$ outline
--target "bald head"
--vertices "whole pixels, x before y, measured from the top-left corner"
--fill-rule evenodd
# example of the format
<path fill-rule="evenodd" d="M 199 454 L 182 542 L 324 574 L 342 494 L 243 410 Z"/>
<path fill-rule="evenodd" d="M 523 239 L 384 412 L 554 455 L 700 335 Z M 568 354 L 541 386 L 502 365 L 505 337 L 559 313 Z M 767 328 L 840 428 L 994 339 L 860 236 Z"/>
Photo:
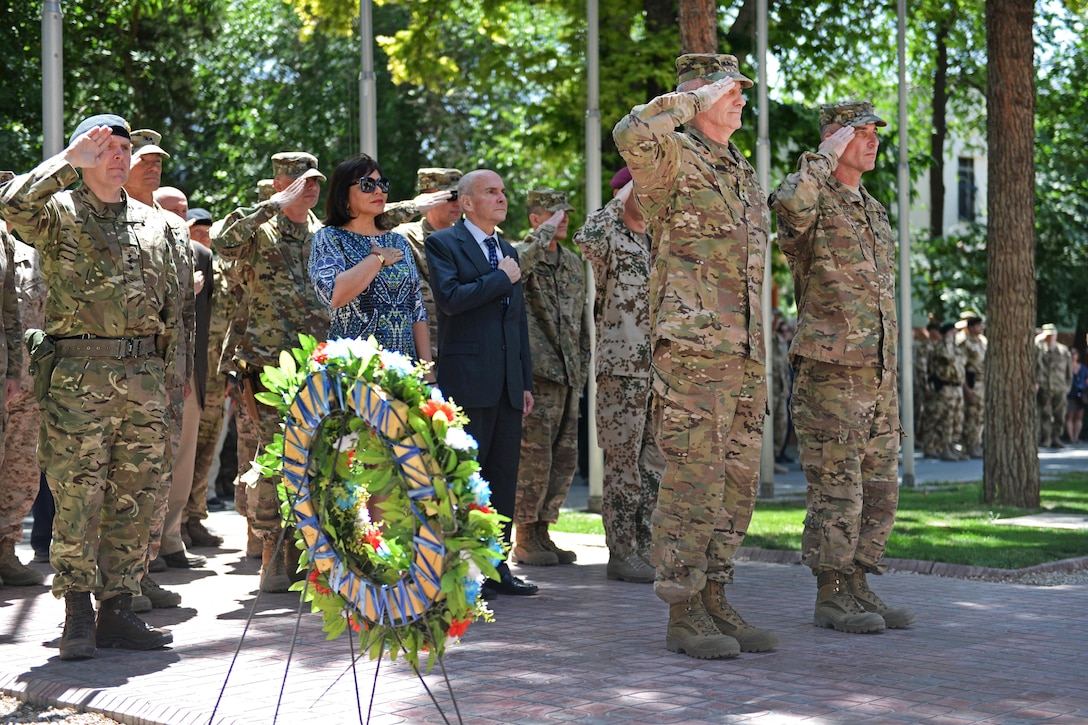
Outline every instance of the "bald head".
<path fill-rule="evenodd" d="M 153 198 L 161 207 L 167 211 L 173 212 L 184 220 L 188 211 L 187 198 L 185 194 L 175 187 L 166 186 L 156 189 L 153 193 Z"/>

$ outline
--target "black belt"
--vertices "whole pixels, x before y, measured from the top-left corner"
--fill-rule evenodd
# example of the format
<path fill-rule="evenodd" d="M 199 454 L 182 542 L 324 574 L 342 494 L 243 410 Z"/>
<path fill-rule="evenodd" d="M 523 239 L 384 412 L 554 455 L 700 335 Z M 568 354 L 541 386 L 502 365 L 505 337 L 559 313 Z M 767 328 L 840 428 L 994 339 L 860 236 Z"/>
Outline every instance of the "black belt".
<path fill-rule="evenodd" d="M 136 338 L 106 338 L 98 337 L 76 338 L 64 338 L 56 340 L 55 345 L 57 357 L 106 357 L 118 359 L 145 357 L 157 353 L 154 335 Z"/>

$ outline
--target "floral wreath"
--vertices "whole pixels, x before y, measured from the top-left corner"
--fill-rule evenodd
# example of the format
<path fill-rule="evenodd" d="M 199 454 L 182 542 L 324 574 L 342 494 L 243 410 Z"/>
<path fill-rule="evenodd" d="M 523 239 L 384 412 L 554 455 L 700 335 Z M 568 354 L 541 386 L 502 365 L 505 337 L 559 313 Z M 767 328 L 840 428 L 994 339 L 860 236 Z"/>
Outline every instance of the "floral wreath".
<path fill-rule="evenodd" d="M 374 340 L 345 339 L 322 342 L 300 334 L 301 348 L 280 354 L 280 367 L 266 366 L 262 378 L 265 388 L 255 399 L 276 408 L 284 418 L 284 429 L 256 460 L 263 475 L 280 478 L 278 488 L 285 525 L 295 524 L 301 555 L 299 569 L 309 574 L 293 586 L 323 619 L 323 629 L 331 640 L 349 628 L 360 635 L 360 649 L 376 660 L 386 653 L 394 660 L 399 650 L 416 670 L 420 652 L 427 652 L 427 671 L 476 619 L 493 620 L 480 592 L 481 575 L 499 579 L 495 567 L 503 555 L 500 530 L 506 518 L 490 508 L 490 486 L 479 474 L 476 441 L 462 429 L 467 419 L 462 410 L 423 379 L 430 368 L 379 346 Z"/>

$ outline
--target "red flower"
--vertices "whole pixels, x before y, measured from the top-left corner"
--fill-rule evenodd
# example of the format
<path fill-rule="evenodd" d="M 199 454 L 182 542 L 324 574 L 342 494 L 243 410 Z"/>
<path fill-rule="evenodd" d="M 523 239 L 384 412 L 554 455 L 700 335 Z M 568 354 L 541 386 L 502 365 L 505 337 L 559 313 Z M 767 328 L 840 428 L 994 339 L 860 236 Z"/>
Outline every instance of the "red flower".
<path fill-rule="evenodd" d="M 450 625 L 447 631 L 448 636 L 455 638 L 461 637 L 471 623 L 471 619 L 467 618 L 463 620 L 453 620 Z"/>
<path fill-rule="evenodd" d="M 353 464 L 355 455 L 355 450 L 353 449 L 348 451 L 347 458 L 347 463 L 350 467 Z"/>
<path fill-rule="evenodd" d="M 493 512 L 491 508 L 487 506 L 482 506 L 475 503 L 471 503 L 467 506 L 469 510 L 476 510 L 480 511 L 485 514 L 489 514 Z"/>
<path fill-rule="evenodd" d="M 322 585 L 319 581 L 319 577 L 320 573 L 318 569 L 314 568 L 309 575 L 309 580 L 315 591 L 321 594 L 331 594 L 332 590 L 329 588 Z"/>
<path fill-rule="evenodd" d="M 383 542 L 380 532 L 376 530 L 368 530 L 364 536 L 364 541 L 376 551 L 379 549 Z"/>
<path fill-rule="evenodd" d="M 328 359 L 328 355 L 324 352 L 327 346 L 327 342 L 320 342 L 311 355 L 311 359 L 320 364 L 325 364 Z"/>
<path fill-rule="evenodd" d="M 429 399 L 421 403 L 421 409 L 424 415 L 429 418 L 434 418 L 438 412 L 442 412 L 447 421 L 453 421 L 455 414 L 455 409 L 449 402 Z"/>
<path fill-rule="evenodd" d="M 348 622 L 353 631 L 357 632 L 357 633 L 361 631 L 361 627 L 357 619 L 354 616 L 350 615 L 348 617 Z"/>

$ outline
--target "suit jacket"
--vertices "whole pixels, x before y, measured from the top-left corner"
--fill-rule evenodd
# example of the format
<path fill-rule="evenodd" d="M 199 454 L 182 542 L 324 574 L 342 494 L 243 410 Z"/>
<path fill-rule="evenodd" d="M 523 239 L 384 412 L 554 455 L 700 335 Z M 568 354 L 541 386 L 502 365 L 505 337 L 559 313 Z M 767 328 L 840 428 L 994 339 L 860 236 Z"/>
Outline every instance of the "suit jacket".
<path fill-rule="evenodd" d="M 198 242 L 190 240 L 193 253 L 193 270 L 204 272 L 204 284 L 201 292 L 195 296 L 196 320 L 194 355 L 194 373 L 195 389 L 201 408 L 205 406 L 206 383 L 208 369 L 208 353 L 209 331 L 214 285 L 211 250 Z"/>
<path fill-rule="evenodd" d="M 492 269 L 485 255 L 462 220 L 450 228 L 433 233 L 426 239 L 425 248 L 438 317 L 438 358 L 436 374 L 439 387 L 460 406 L 473 408 L 498 406 L 504 391 L 514 409 L 522 410 L 525 391 L 532 391 L 531 361 L 526 314 L 521 281 L 512 285 L 504 271 Z M 503 254 L 517 261 L 517 253 L 507 241 L 496 235 Z M 510 297 L 508 309 L 503 313 L 502 299 Z"/>

